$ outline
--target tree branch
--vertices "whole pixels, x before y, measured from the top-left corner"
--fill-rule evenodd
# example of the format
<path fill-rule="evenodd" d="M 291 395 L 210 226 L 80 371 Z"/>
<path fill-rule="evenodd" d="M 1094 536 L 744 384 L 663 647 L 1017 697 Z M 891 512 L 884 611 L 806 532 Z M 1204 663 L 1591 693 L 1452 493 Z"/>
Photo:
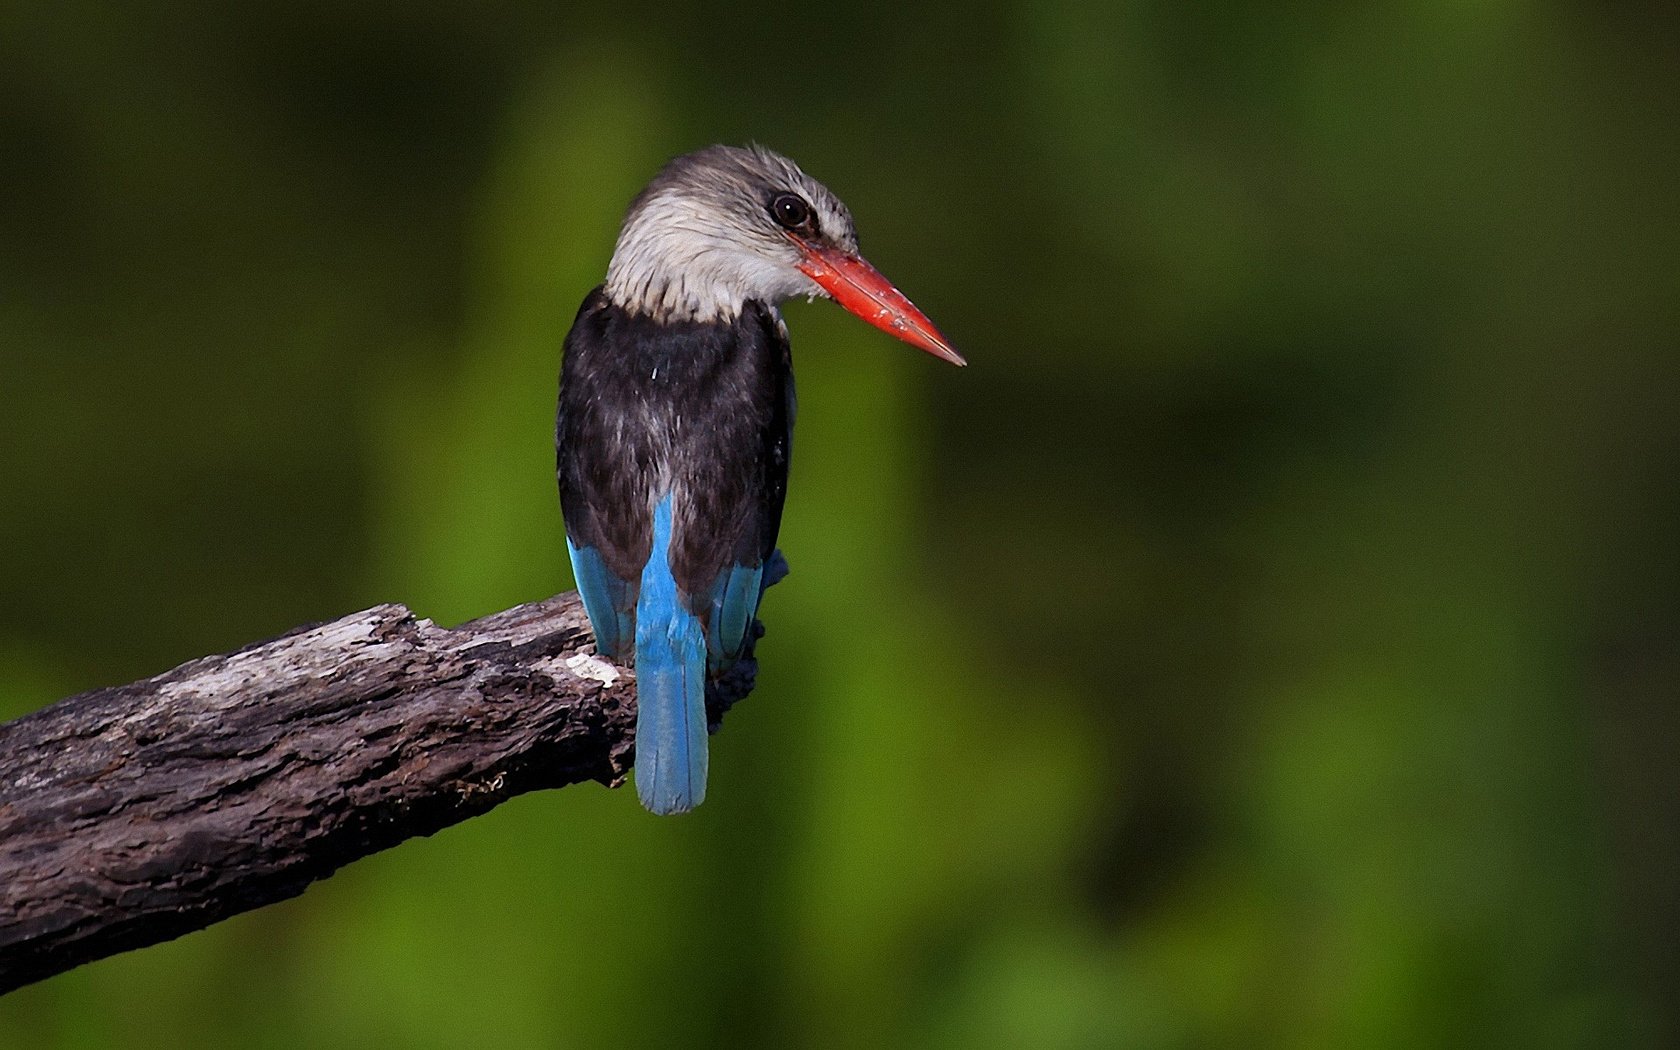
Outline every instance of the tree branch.
<path fill-rule="evenodd" d="M 446 630 L 398 605 L 384 605 L 228 654 L 199 659 L 146 681 L 84 693 L 0 727 L 0 993 L 123 950 L 167 940 L 246 910 L 291 897 L 355 859 L 479 814 L 522 792 L 591 780 L 619 784 L 632 757 L 634 681 L 594 655 L 587 621 L 576 594 L 567 593 Z M 751 688 L 754 667 L 749 658 L 711 700 L 713 718 Z"/>

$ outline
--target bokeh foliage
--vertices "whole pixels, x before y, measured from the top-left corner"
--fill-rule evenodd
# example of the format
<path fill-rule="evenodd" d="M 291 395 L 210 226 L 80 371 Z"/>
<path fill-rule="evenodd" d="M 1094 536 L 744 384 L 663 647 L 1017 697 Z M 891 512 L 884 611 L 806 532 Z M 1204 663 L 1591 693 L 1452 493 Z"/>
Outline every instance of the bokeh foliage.
<path fill-rule="evenodd" d="M 0 716 L 385 600 L 452 623 L 568 586 L 551 476 L 553 387 L 561 335 L 605 263 L 623 204 L 665 157 L 708 142 L 759 140 L 791 154 L 849 201 L 872 259 L 912 294 L 974 363 L 957 373 L 823 306 L 790 305 L 802 408 L 784 542 L 794 574 L 767 599 L 763 682 L 715 740 L 711 797 L 691 818 L 647 818 L 629 794 L 586 787 L 520 799 L 481 819 L 355 865 L 297 899 L 0 999 L 0 1047 L 791 1047 L 1628 1047 L 1672 1045 L 1680 970 L 1679 488 L 1680 186 L 1675 12 L 1641 3 L 985 3 L 951 11 L 886 4 L 617 4 L 5 2 L 0 28 Z"/>

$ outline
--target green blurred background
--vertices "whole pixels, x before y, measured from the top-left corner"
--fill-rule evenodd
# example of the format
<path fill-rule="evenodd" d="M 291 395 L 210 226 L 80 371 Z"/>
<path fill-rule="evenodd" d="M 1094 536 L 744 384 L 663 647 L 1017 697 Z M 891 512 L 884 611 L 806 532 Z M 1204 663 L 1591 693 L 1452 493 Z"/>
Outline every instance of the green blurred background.
<path fill-rule="evenodd" d="M 984 3 L 942 12 L 890 4 L 653 4 L 0 1 L 0 716 L 387 600 L 449 624 L 569 587 L 551 471 L 558 346 L 580 299 L 603 274 L 623 205 L 666 157 L 715 141 L 759 141 L 790 154 L 851 204 L 867 251 L 971 358 L 959 373 L 822 304 L 789 306 L 802 395 L 798 447 L 783 539 L 794 574 L 766 600 L 762 684 L 715 739 L 709 802 L 692 817 L 660 821 L 598 785 L 523 797 L 480 819 L 356 864 L 296 899 L 0 998 L 0 1047 L 438 1047 L 1659 1047 L 1680 1042 L 1680 707 L 1680 368 L 1680 15 L 1658 2 Z"/>

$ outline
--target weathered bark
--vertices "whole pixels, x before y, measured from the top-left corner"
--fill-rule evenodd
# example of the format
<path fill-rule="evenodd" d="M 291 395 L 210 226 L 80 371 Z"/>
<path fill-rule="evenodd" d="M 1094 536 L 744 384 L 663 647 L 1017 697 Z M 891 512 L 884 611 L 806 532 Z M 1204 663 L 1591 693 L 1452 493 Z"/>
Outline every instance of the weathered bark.
<path fill-rule="evenodd" d="M 352 860 L 479 814 L 522 792 L 586 781 L 620 782 L 631 758 L 634 682 L 594 655 L 586 619 L 576 595 L 565 594 L 447 630 L 395 605 L 384 605 L 232 653 L 196 660 L 152 679 L 72 697 L 0 728 L 0 993 L 122 950 L 166 940 L 245 910 L 290 897 Z M 751 689 L 750 660 L 726 690 L 731 699 Z"/>

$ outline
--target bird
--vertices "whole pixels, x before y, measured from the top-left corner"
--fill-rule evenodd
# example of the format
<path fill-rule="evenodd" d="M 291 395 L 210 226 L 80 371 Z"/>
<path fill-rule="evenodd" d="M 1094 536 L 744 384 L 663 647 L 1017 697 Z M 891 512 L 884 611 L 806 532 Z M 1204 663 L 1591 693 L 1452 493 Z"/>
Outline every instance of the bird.
<path fill-rule="evenodd" d="M 634 671 L 637 691 L 634 778 L 641 805 L 655 814 L 686 813 L 704 800 L 709 769 L 705 683 L 729 670 L 747 646 L 776 542 L 787 489 L 795 399 L 788 331 L 777 307 L 793 297 L 828 298 L 872 325 L 953 365 L 967 364 L 927 317 L 860 255 L 852 214 L 832 192 L 787 158 L 760 146 L 714 145 L 671 159 L 633 199 L 625 214 L 603 283 L 588 293 L 563 343 L 556 431 L 556 470 L 569 557 L 599 655 Z"/>

